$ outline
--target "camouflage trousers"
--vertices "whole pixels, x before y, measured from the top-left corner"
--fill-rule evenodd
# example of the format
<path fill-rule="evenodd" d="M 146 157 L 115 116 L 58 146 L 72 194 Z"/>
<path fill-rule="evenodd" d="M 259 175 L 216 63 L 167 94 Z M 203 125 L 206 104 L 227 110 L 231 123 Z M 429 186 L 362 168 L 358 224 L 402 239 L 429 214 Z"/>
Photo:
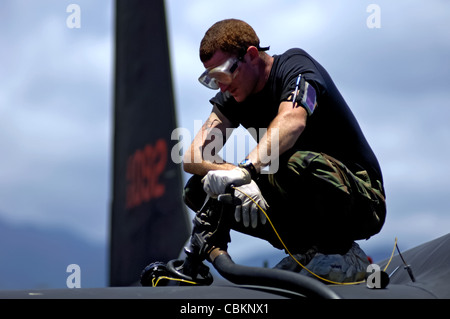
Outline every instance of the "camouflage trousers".
<path fill-rule="evenodd" d="M 380 180 L 371 180 L 366 171 L 351 172 L 346 166 L 339 161 L 326 154 L 306 151 L 296 151 L 284 163 L 280 163 L 278 171 L 273 174 L 261 174 L 256 182 L 268 204 L 270 208 L 266 212 L 289 251 L 293 253 L 304 253 L 312 247 L 316 247 L 321 253 L 346 253 L 352 246 L 353 240 L 366 239 L 379 232 L 384 224 L 386 213 L 385 194 Z M 224 227 L 267 240 L 276 248 L 284 249 L 269 222 L 254 228 L 244 226 L 234 220 L 234 207 L 223 207 L 224 213 L 222 220 Z M 203 205 L 206 195 L 203 190 L 200 176 L 193 176 L 186 185 L 183 196 L 186 204 L 196 212 Z"/>

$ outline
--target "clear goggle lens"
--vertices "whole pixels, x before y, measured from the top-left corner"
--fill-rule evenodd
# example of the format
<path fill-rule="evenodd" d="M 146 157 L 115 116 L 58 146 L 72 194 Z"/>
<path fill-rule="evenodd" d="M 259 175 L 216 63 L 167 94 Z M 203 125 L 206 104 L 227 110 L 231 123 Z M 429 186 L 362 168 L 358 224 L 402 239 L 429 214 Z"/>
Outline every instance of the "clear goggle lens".
<path fill-rule="evenodd" d="M 205 70 L 199 78 L 199 82 L 209 88 L 214 90 L 219 89 L 219 83 L 226 85 L 230 85 L 236 75 L 235 72 L 238 66 L 239 59 L 235 58 L 230 58 L 219 66 Z"/>

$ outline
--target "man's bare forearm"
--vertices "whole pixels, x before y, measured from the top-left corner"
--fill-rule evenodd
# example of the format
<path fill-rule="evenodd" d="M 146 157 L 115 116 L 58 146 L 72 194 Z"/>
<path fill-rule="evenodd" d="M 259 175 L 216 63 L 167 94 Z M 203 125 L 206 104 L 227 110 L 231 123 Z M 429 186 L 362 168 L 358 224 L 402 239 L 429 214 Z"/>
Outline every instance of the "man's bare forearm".
<path fill-rule="evenodd" d="M 183 162 L 183 167 L 184 171 L 188 173 L 202 176 L 206 175 L 208 171 L 213 170 L 230 170 L 236 167 L 236 166 L 230 163 L 224 161 L 219 163 L 203 160 L 199 163 L 185 162 Z"/>
<path fill-rule="evenodd" d="M 227 139 L 227 129 L 229 126 L 217 115 L 217 111 L 213 112 L 204 124 L 199 132 L 198 132 L 183 159 L 183 170 L 189 173 L 199 175 L 206 175 L 209 170 L 227 170 L 235 168 L 236 166 L 223 160 L 218 154 L 218 153 L 222 148 Z"/>
<path fill-rule="evenodd" d="M 295 143 L 305 128 L 305 118 L 302 110 L 294 110 L 297 116 L 293 116 L 292 111 L 286 112 L 281 112 L 271 123 L 267 131 L 262 137 L 256 147 L 249 153 L 248 157 L 255 167 L 258 172 L 264 167 L 270 164 L 270 160 L 282 154 L 294 146 Z"/>

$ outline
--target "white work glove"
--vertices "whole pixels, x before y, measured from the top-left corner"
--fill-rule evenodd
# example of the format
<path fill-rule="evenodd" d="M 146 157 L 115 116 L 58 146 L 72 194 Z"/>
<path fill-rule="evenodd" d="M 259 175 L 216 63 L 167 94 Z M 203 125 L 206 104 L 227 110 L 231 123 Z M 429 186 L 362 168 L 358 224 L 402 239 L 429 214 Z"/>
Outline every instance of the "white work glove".
<path fill-rule="evenodd" d="M 239 186 L 250 183 L 251 179 L 250 173 L 245 169 L 237 167 L 231 170 L 213 170 L 208 172 L 206 176 L 202 179 L 204 191 L 213 198 L 215 198 L 219 195 L 225 193 L 230 185 Z"/>
<path fill-rule="evenodd" d="M 249 227 L 250 224 L 252 228 L 256 228 L 258 224 L 258 214 L 261 224 L 265 224 L 267 219 L 265 214 L 259 208 L 255 203 L 256 202 L 266 213 L 269 206 L 263 197 L 257 184 L 252 180 L 250 183 L 236 188 L 234 195 L 237 198 L 241 200 L 242 204 L 236 206 L 235 211 L 235 221 L 243 223 L 245 227 Z M 250 200 L 251 197 L 254 201 Z"/>

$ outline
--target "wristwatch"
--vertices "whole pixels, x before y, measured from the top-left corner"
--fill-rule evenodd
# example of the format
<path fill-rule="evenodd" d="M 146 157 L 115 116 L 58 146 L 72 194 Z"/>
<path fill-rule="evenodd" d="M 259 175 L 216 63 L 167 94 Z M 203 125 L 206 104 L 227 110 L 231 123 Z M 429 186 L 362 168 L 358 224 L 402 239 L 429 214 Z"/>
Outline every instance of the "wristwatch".
<path fill-rule="evenodd" d="M 258 174 L 255 167 L 252 162 L 248 159 L 244 159 L 238 166 L 245 169 L 250 173 L 251 179 L 255 180 L 256 179 Z"/>

